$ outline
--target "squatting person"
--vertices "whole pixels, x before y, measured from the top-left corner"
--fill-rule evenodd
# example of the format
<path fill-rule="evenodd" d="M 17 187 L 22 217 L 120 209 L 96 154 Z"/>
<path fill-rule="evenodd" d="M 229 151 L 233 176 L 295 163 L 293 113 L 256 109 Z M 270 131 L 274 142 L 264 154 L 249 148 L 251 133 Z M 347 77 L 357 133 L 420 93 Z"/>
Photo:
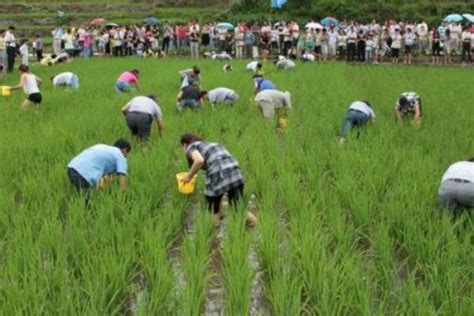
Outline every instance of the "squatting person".
<path fill-rule="evenodd" d="M 355 127 L 360 128 L 365 125 L 369 122 L 375 122 L 375 114 L 370 103 L 366 101 L 354 101 L 350 106 L 347 112 L 346 118 L 344 120 L 341 132 L 341 136 L 340 141 L 343 142 L 347 136 L 350 130 Z"/>
<path fill-rule="evenodd" d="M 262 75 L 257 74 L 253 76 L 254 89 L 254 93 L 255 95 L 260 92 L 265 90 L 269 90 L 276 89 L 276 87 L 272 81 L 264 78 L 263 75 Z"/>
<path fill-rule="evenodd" d="M 216 104 L 221 103 L 228 105 L 232 105 L 239 99 L 239 95 L 233 90 L 228 88 L 223 87 L 219 87 L 211 90 L 207 92 L 207 97 L 213 108 Z"/>
<path fill-rule="evenodd" d="M 161 109 L 157 103 L 157 95 L 149 95 L 147 96 L 139 96 L 135 97 L 124 106 L 121 110 L 125 117 L 128 126 L 132 134 L 140 140 L 146 140 L 149 138 L 151 131 L 151 126 L 154 119 L 157 126 L 157 130 L 160 136 L 162 137 L 163 130 L 162 113 Z"/>
<path fill-rule="evenodd" d="M 242 195 L 244 188 L 244 179 L 238 162 L 222 145 L 215 143 L 209 143 L 204 141 L 197 135 L 191 133 L 187 133 L 181 136 L 180 143 L 187 157 L 190 168 L 189 172 L 183 180 L 186 183 L 190 182 L 200 169 L 204 169 L 206 173 L 205 188 L 205 196 L 208 203 L 209 210 L 216 214 L 220 212 L 220 205 L 223 195 L 227 193 L 229 201 L 234 207 Z"/>
<path fill-rule="evenodd" d="M 139 90 L 139 70 L 135 69 L 128 71 L 122 73 L 119 77 L 116 82 L 116 91 L 120 93 L 121 92 L 131 92 L 132 90 L 131 84 L 132 86 L 133 84 L 138 92 Z"/>
<path fill-rule="evenodd" d="M 88 201 L 90 190 L 97 186 L 104 175 L 108 175 L 119 174 L 120 191 L 124 191 L 126 187 L 126 179 L 128 167 L 127 162 L 127 157 L 131 150 L 131 145 L 125 139 L 118 139 L 113 146 L 102 144 L 95 145 L 83 151 L 69 162 L 67 169 L 67 173 L 70 181 L 77 191 L 86 196 L 86 202 Z"/>
<path fill-rule="evenodd" d="M 450 208 L 454 210 L 458 210 L 464 208 L 470 208 L 474 207 L 474 157 L 466 161 L 459 161 L 449 166 L 449 167 L 442 177 L 441 184 L 438 193 L 438 203 L 440 206 Z"/>
<path fill-rule="evenodd" d="M 420 126 L 422 117 L 422 101 L 420 97 L 417 93 L 413 92 L 403 92 L 396 102 L 395 111 L 396 118 L 399 122 L 403 122 L 405 120 L 412 120 L 418 126 Z"/>
<path fill-rule="evenodd" d="M 255 96 L 254 100 L 257 104 L 264 118 L 270 118 L 274 117 L 276 111 L 278 115 L 278 122 L 277 126 L 281 128 L 286 127 L 288 117 L 288 113 L 292 106 L 291 99 L 291 95 L 288 91 L 284 92 L 278 91 L 280 90 L 271 89 L 269 90 L 264 90 L 260 92 Z"/>
<path fill-rule="evenodd" d="M 54 87 L 68 87 L 68 86 L 74 89 L 78 89 L 79 87 L 79 77 L 75 74 L 71 72 L 64 72 L 59 74 L 51 76 L 51 80 Z"/>
<path fill-rule="evenodd" d="M 201 91 L 198 86 L 199 82 L 195 81 L 190 85 L 188 85 L 181 89 L 177 96 L 177 102 L 178 100 L 177 108 L 177 112 L 181 112 L 187 107 L 188 107 L 194 110 L 200 110 L 203 105 L 203 99 L 207 96 L 207 91 Z"/>
<path fill-rule="evenodd" d="M 193 85 L 193 83 L 197 82 L 197 86 L 201 86 L 201 77 L 200 72 L 201 74 L 199 67 L 195 66 L 193 68 L 187 69 L 180 71 L 179 72 L 179 73 L 181 77 L 181 84 L 180 89 L 182 89 L 187 86 L 189 85 Z"/>
<path fill-rule="evenodd" d="M 25 65 L 19 65 L 19 71 L 21 72 L 20 79 L 19 83 L 15 86 L 11 87 L 11 90 L 14 90 L 18 89 L 23 88 L 25 94 L 27 95 L 27 99 L 23 101 L 21 108 L 22 111 L 26 111 L 30 107 L 39 105 L 42 101 L 42 96 L 39 87 L 42 84 L 42 80 L 33 74 L 29 70 L 29 66 Z"/>

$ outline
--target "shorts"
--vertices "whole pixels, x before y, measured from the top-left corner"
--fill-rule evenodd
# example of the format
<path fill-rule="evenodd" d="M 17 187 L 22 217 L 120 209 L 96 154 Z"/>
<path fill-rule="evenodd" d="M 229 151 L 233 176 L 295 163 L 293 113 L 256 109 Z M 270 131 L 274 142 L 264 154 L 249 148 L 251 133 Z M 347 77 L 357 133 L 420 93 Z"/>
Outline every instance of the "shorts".
<path fill-rule="evenodd" d="M 132 134 L 140 139 L 144 140 L 148 139 L 151 133 L 151 127 L 153 120 L 152 116 L 150 114 L 137 112 L 129 112 L 126 117 L 126 121 L 129 128 Z"/>
<path fill-rule="evenodd" d="M 116 84 L 116 91 L 119 92 L 131 92 L 131 88 L 129 84 L 125 82 L 119 81 L 117 81 Z"/>
<path fill-rule="evenodd" d="M 321 52 L 321 46 L 315 46 L 314 51 L 316 54 L 320 54 Z"/>
<path fill-rule="evenodd" d="M 432 55 L 435 56 L 440 56 L 441 54 L 441 47 L 440 42 L 434 42 L 432 46 Z"/>
<path fill-rule="evenodd" d="M 399 57 L 400 49 L 398 48 L 393 48 L 392 47 L 391 52 L 393 58 L 397 58 Z"/>
<path fill-rule="evenodd" d="M 405 54 L 411 54 L 413 49 L 413 45 L 405 45 Z"/>
<path fill-rule="evenodd" d="M 39 93 L 33 93 L 29 95 L 28 94 L 27 100 L 35 104 L 41 104 L 42 100 L 42 95 Z"/>

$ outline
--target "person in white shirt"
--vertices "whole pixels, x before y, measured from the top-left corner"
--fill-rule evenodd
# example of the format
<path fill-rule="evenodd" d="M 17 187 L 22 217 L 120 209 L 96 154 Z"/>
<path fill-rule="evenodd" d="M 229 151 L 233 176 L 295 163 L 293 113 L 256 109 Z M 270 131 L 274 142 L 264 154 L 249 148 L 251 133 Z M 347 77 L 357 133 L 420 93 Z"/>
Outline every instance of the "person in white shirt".
<path fill-rule="evenodd" d="M 461 35 L 462 45 L 462 62 L 468 62 L 468 63 L 472 62 L 471 47 L 471 42 L 473 37 L 474 39 L 474 34 L 470 34 L 469 27 L 466 26 L 464 30 Z"/>
<path fill-rule="evenodd" d="M 148 96 L 139 96 L 135 97 L 124 106 L 121 110 L 126 119 L 127 124 L 132 134 L 140 141 L 146 141 L 150 136 L 153 119 L 156 122 L 159 135 L 162 137 L 163 129 L 162 112 L 157 102 L 157 95 L 150 95 Z"/>
<path fill-rule="evenodd" d="M 230 56 L 227 52 L 222 52 L 220 53 L 211 55 L 211 59 L 221 61 L 228 61 L 232 60 L 231 54 Z"/>
<path fill-rule="evenodd" d="M 23 39 L 21 42 L 20 49 L 19 47 L 19 52 L 21 59 L 21 64 L 29 66 L 29 56 L 28 41 L 27 39 Z"/>
<path fill-rule="evenodd" d="M 79 87 L 79 79 L 77 75 L 71 72 L 64 72 L 57 75 L 51 77 L 51 80 L 54 87 L 62 87 L 69 86 L 74 89 L 78 89 Z"/>
<path fill-rule="evenodd" d="M 276 68 L 282 70 L 287 70 L 295 68 L 296 64 L 293 61 L 282 56 L 279 56 L 284 58 L 275 61 Z"/>
<path fill-rule="evenodd" d="M 312 53 L 308 53 L 306 52 L 301 55 L 301 60 L 304 61 L 313 62 L 315 61 L 315 57 Z"/>
<path fill-rule="evenodd" d="M 23 88 L 24 92 L 27 96 L 27 99 L 22 103 L 21 110 L 24 111 L 30 107 L 39 105 L 42 101 L 42 96 L 39 89 L 39 84 L 41 86 L 42 80 L 33 74 L 29 72 L 29 67 L 26 65 L 20 65 L 19 70 L 21 72 L 20 81 L 17 85 L 10 88 L 10 90 L 14 90 Z"/>
<path fill-rule="evenodd" d="M 64 41 L 64 48 L 67 53 L 71 56 L 75 56 L 74 37 L 71 29 L 67 29 L 66 34 L 65 33 L 62 37 L 62 41 Z"/>
<path fill-rule="evenodd" d="M 17 52 L 16 39 L 14 35 L 15 28 L 14 26 L 10 26 L 8 30 L 5 34 L 4 39 L 6 45 L 7 63 L 7 72 L 12 72 L 14 67 L 15 59 Z"/>
<path fill-rule="evenodd" d="M 255 96 L 254 100 L 259 108 L 264 118 L 271 118 L 275 116 L 276 112 L 278 117 L 278 122 L 277 127 L 282 128 L 286 127 L 287 122 L 288 118 L 288 114 L 292 107 L 291 99 L 291 95 L 288 91 L 284 92 L 274 89 L 267 90 L 262 90 Z"/>
<path fill-rule="evenodd" d="M 328 43 L 329 55 L 330 59 L 336 59 L 337 47 L 337 46 L 339 35 L 337 31 L 334 27 L 331 27 L 329 31 L 328 32 Z"/>
<path fill-rule="evenodd" d="M 472 158 L 467 161 L 461 161 L 450 165 L 446 172 L 443 174 L 440 186 L 438 192 L 438 203 L 441 207 L 445 207 L 457 211 L 464 209 L 471 209 L 474 205 L 474 158 Z"/>
<path fill-rule="evenodd" d="M 399 58 L 400 50 L 402 46 L 402 41 L 403 39 L 400 33 L 400 29 L 397 28 L 396 30 L 395 28 L 394 35 L 390 37 L 392 37 L 391 53 L 392 57 L 392 63 L 396 64 L 399 62 Z"/>
<path fill-rule="evenodd" d="M 219 87 L 208 91 L 207 97 L 212 106 L 213 109 L 216 103 L 223 103 L 228 105 L 232 105 L 239 99 L 239 95 L 233 90 L 228 88 L 223 87 Z"/>
<path fill-rule="evenodd" d="M 412 53 L 415 43 L 416 39 L 416 35 L 415 34 L 412 30 L 411 28 L 407 28 L 407 31 L 403 36 L 404 41 L 405 45 L 405 51 L 404 64 L 411 64 L 412 62 Z"/>
<path fill-rule="evenodd" d="M 354 128 L 358 128 L 357 136 L 359 136 L 360 130 L 365 125 L 369 122 L 373 123 L 375 120 L 375 114 L 370 103 L 366 101 L 355 101 L 350 105 L 343 123 L 342 129 L 341 131 L 340 142 L 344 142 L 350 130 Z"/>
<path fill-rule="evenodd" d="M 429 41 L 428 40 L 428 25 L 424 21 L 421 23 L 417 24 L 416 29 L 416 33 L 419 39 L 419 48 L 421 52 L 427 54 Z"/>
<path fill-rule="evenodd" d="M 249 70 L 253 72 L 254 73 L 261 72 L 262 68 L 262 64 L 258 61 L 252 61 L 246 65 L 246 70 Z"/>

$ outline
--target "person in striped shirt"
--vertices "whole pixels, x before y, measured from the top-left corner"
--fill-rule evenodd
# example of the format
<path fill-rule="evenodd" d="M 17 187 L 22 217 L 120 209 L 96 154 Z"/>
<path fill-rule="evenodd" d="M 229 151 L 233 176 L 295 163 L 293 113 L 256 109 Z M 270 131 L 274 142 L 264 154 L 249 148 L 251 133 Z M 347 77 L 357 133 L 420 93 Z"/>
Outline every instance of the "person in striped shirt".
<path fill-rule="evenodd" d="M 422 117 L 422 101 L 420 97 L 417 93 L 413 92 L 405 92 L 401 94 L 396 103 L 395 109 L 395 113 L 397 121 L 402 122 L 406 120 L 412 120 L 418 126 L 420 126 Z"/>

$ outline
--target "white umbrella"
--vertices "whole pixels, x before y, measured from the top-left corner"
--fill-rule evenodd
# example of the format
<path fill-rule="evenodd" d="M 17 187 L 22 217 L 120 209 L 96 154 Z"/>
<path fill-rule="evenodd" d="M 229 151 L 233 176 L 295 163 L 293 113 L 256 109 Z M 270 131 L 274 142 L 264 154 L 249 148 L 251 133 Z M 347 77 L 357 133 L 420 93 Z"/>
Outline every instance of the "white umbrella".
<path fill-rule="evenodd" d="M 309 22 L 311 23 L 307 23 L 305 26 L 306 29 L 322 29 L 323 27 L 322 25 L 316 22 Z"/>

